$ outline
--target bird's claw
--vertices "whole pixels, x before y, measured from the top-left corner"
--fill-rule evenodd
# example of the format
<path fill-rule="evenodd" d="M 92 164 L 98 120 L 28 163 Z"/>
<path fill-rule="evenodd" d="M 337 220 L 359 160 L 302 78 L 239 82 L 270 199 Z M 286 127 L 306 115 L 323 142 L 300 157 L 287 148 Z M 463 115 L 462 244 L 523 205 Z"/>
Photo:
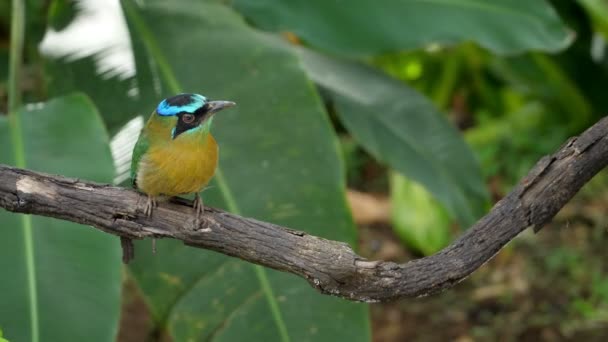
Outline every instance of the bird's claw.
<path fill-rule="evenodd" d="M 146 204 L 144 208 L 144 214 L 149 217 L 150 216 L 151 216 L 153 209 L 157 207 L 157 202 L 155 197 L 149 196 L 148 196 Z"/>
<path fill-rule="evenodd" d="M 194 207 L 196 217 L 195 218 L 195 227 L 200 227 L 202 222 L 203 224 L 207 222 L 204 217 L 204 211 L 205 209 L 203 201 L 199 193 L 196 193 L 195 198 L 193 204 L 193 209 Z M 197 229 L 197 231 L 202 232 L 211 232 L 211 228 L 207 227 L 201 229 Z"/>
<path fill-rule="evenodd" d="M 196 193 L 193 204 L 193 207 L 195 211 L 196 218 L 196 222 L 197 226 L 201 221 L 205 221 L 203 219 L 205 207 L 202 199 L 199 193 Z"/>
<path fill-rule="evenodd" d="M 202 217 L 204 213 L 204 209 L 205 209 L 203 201 L 200 195 L 201 194 L 196 193 L 195 198 L 193 203 L 193 207 L 195 210 L 197 217 Z"/>

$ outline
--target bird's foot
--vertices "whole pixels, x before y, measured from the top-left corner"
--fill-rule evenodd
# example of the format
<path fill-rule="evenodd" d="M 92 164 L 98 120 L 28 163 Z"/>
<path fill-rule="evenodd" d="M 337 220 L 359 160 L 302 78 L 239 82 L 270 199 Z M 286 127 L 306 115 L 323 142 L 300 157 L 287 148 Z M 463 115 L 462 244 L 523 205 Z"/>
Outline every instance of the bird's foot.
<path fill-rule="evenodd" d="M 202 198 L 199 193 L 196 193 L 195 196 L 193 204 L 193 209 L 194 207 L 196 217 L 195 222 L 198 227 L 200 223 L 200 222 L 205 220 L 203 219 L 204 213 L 204 204 Z"/>
<path fill-rule="evenodd" d="M 205 209 L 204 204 L 202 198 L 199 193 L 195 193 L 195 198 L 193 203 L 193 207 L 195 211 L 196 218 L 195 219 L 195 226 L 198 227 L 203 223 L 205 222 L 204 215 L 204 211 Z M 208 227 L 204 227 L 206 228 L 198 229 L 199 232 L 209 232 L 212 230 Z"/>
<path fill-rule="evenodd" d="M 193 207 L 197 216 L 197 218 L 201 218 L 204 214 L 204 204 L 202 199 L 199 193 L 196 193 L 195 196 L 193 204 Z"/>
<path fill-rule="evenodd" d="M 152 196 L 148 196 L 147 199 L 146 205 L 144 209 L 144 214 L 149 217 L 150 216 L 151 216 L 153 209 L 157 207 L 157 203 L 156 198 Z"/>

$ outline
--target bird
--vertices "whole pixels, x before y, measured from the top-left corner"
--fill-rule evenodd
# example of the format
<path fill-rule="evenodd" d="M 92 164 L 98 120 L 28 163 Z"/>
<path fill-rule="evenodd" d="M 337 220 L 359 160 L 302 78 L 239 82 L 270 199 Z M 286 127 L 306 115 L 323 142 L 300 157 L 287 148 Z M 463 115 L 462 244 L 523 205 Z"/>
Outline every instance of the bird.
<path fill-rule="evenodd" d="M 191 93 L 184 93 L 163 99 L 152 113 L 144 126 L 134 147 L 131 165 L 131 179 L 133 187 L 148 195 L 143 214 L 151 216 L 157 204 L 157 198 L 161 196 L 169 197 L 195 193 L 193 205 L 197 221 L 201 218 L 204 212 L 204 203 L 199 192 L 204 189 L 214 175 L 218 164 L 219 150 L 217 143 L 210 132 L 215 114 L 224 109 L 235 106 L 236 102 L 228 101 L 210 100 L 201 94 Z M 123 244 L 123 261 L 133 257 L 125 254 L 125 241 L 120 240 Z"/>
<path fill-rule="evenodd" d="M 216 141 L 210 132 L 214 115 L 224 109 L 236 105 L 231 101 L 210 101 L 203 95 L 191 93 L 174 95 L 161 101 L 151 115 L 141 132 L 134 148 L 131 166 L 131 175 L 132 185 L 146 194 L 148 198 L 144 211 L 149 217 L 156 206 L 156 197 L 163 195 L 167 197 L 195 193 L 194 208 L 198 216 L 204 212 L 204 205 L 199 192 L 206 186 L 213 176 L 216 170 L 219 154 L 219 149 Z"/>

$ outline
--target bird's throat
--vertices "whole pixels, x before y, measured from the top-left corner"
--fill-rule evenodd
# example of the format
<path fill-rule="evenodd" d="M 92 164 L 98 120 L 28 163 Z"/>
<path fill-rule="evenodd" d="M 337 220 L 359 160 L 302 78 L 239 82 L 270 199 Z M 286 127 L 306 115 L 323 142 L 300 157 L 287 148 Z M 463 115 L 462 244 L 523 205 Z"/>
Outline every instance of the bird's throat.
<path fill-rule="evenodd" d="M 213 117 L 211 117 L 197 127 L 189 131 L 186 131 L 185 134 L 190 134 L 194 135 L 194 139 L 204 142 L 207 140 L 207 136 L 210 134 L 212 123 Z"/>
<path fill-rule="evenodd" d="M 173 140 L 177 140 L 177 139 L 194 141 L 205 142 L 207 139 L 207 137 L 210 133 L 213 118 L 210 118 L 198 126 L 183 132 L 175 137 L 175 128 L 173 128 L 171 135 L 174 136 Z"/>

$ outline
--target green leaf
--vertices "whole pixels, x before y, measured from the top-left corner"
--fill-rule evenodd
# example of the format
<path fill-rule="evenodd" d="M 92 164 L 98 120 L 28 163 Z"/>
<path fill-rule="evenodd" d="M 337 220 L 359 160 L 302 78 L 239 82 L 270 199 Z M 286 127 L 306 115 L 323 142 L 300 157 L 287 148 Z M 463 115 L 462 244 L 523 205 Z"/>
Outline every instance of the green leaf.
<path fill-rule="evenodd" d="M 40 339 L 51 341 L 110 341 L 116 337 L 120 308 L 121 270 L 119 245 L 116 238 L 92 229 L 64 221 L 37 216 L 32 217 L 0 211 L 0 269 L 2 274 L 0 285 L 0 322 L 6 333 L 6 338 L 12 341 L 36 341 Z M 109 152 L 107 135 L 95 107 L 84 95 L 73 95 L 30 106 L 21 112 L 23 128 L 19 133 L 24 140 L 26 165 L 29 169 L 104 182 L 111 181 L 113 173 L 112 159 Z M 12 154 L 6 117 L 0 117 L 0 163 L 12 164 Z"/>
<path fill-rule="evenodd" d="M 221 113 L 215 118 L 213 132 L 220 146 L 220 165 L 211 187 L 202 194 L 206 204 L 224 208 L 232 212 L 303 230 L 325 237 L 355 243 L 355 232 L 345 200 L 343 170 L 339 157 L 336 138 L 312 84 L 307 80 L 297 58 L 276 39 L 250 30 L 238 15 L 223 5 L 188 1 L 146 1 L 146 7 L 138 8 L 135 1 L 122 1 L 134 43 L 138 84 L 148 88 L 139 91 L 151 112 L 161 98 L 180 92 L 199 92 L 213 99 L 234 100 L 239 106 Z M 148 242 L 138 244 L 136 259 L 131 269 L 145 296 L 160 329 L 166 329 L 174 340 L 255 341 L 316 341 L 335 340 L 366 341 L 370 339 L 367 305 L 320 295 L 303 279 L 202 250 L 188 248 L 176 242 L 159 241 L 157 256 L 151 254 Z M 154 93 L 153 83 L 159 85 L 160 93 Z"/>
<path fill-rule="evenodd" d="M 58 31 L 65 29 L 73 20 L 76 17 L 77 11 L 76 3 L 70 0 L 52 0 L 48 10 L 48 26 L 52 28 L 53 30 Z"/>
<path fill-rule="evenodd" d="M 1 328 L 0 331 L 0 342 L 9 342 L 9 341 L 3 338 L 3 333 Z"/>
<path fill-rule="evenodd" d="M 369 153 L 428 189 L 462 225 L 467 226 L 475 222 L 484 212 L 488 197 L 478 165 L 471 151 L 461 136 L 425 97 L 402 83 L 361 64 L 331 58 L 303 49 L 298 49 L 301 58 L 312 79 L 330 92 L 339 117 L 349 131 Z"/>
<path fill-rule="evenodd" d="M 48 57 L 45 62 L 46 80 L 50 96 L 62 96 L 77 91 L 87 94 L 98 108 L 108 129 L 113 132 L 137 115 L 147 113 L 148 109 L 140 111 L 139 103 L 136 99 L 128 96 L 129 91 L 135 87 L 133 78 L 124 79 L 115 75 L 105 76 L 98 73 L 94 57 L 89 57 L 73 60 L 66 58 L 53 59 Z"/>
<path fill-rule="evenodd" d="M 450 227 L 451 223 L 446 211 L 437 202 L 424 187 L 408 179 L 397 173 L 393 172 L 390 174 L 391 200 L 391 216 L 393 225 L 393 229 L 404 243 L 408 246 L 426 255 L 430 255 L 438 251 L 449 243 L 451 237 L 450 232 Z"/>
<path fill-rule="evenodd" d="M 94 10 L 95 5 L 84 11 L 76 2 L 69 0 L 54 0 L 49 9 L 49 23 L 56 32 L 48 33 L 40 47 L 45 59 L 43 65 L 47 90 L 50 97 L 57 97 L 76 92 L 85 93 L 96 105 L 110 133 L 114 133 L 123 125 L 137 115 L 149 113 L 146 107 L 145 113 L 141 112 L 137 95 L 137 85 L 132 75 L 131 64 L 128 59 L 132 58 L 128 40 L 118 33 L 113 40 L 105 39 L 94 40 L 94 43 L 81 46 L 76 44 L 83 33 L 90 32 L 92 21 L 107 25 L 114 25 L 119 33 L 124 25 L 119 7 L 113 20 L 113 8 L 107 8 L 104 16 L 92 16 L 89 12 Z"/>
<path fill-rule="evenodd" d="M 34 51 L 36 46 L 41 40 L 46 30 L 47 22 L 47 1 L 41 0 L 25 0 L 26 12 L 27 13 L 26 20 L 27 31 L 26 29 L 27 38 L 26 43 L 28 48 Z"/>
<path fill-rule="evenodd" d="M 234 6 L 257 25 L 271 31 L 290 31 L 312 46 L 333 53 L 345 55 L 367 56 L 381 53 L 420 48 L 432 44 L 449 45 L 465 41 L 474 41 L 499 54 L 513 54 L 529 50 L 558 51 L 568 46 L 572 38 L 552 7 L 545 0 L 426 0 L 390 0 L 379 2 L 370 0 L 338 1 L 314 0 L 285 1 L 277 0 L 234 0 Z"/>
<path fill-rule="evenodd" d="M 572 132 L 579 132 L 592 123 L 593 108 L 587 99 L 585 94 L 562 66 L 556 61 L 545 55 L 535 53 L 511 58 L 497 58 L 493 60 L 492 69 L 497 76 L 505 81 L 515 90 L 528 95 L 534 99 L 540 99 L 547 104 L 552 105 L 554 112 L 551 116 L 566 123 Z"/>
<path fill-rule="evenodd" d="M 604 39 L 608 39 L 608 5 L 605 1 L 599 0 L 576 0 L 585 10 L 590 16 L 592 20 L 594 28 L 598 31 L 603 35 Z"/>

